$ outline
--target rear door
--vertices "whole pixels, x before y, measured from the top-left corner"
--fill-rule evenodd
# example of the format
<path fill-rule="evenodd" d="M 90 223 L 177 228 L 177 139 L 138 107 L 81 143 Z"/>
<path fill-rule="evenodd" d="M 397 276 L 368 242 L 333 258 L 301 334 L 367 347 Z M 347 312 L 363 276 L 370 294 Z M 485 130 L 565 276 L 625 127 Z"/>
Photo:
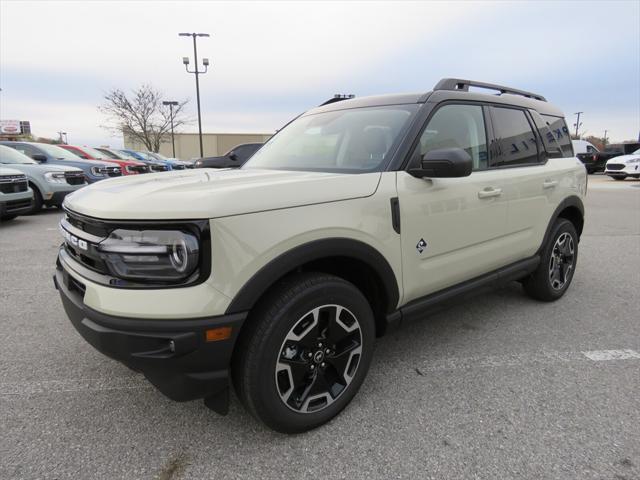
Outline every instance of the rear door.
<path fill-rule="evenodd" d="M 446 103 L 438 107 L 426 123 L 417 146 L 421 155 L 438 148 L 457 147 L 464 149 L 473 158 L 474 170 L 470 176 L 462 178 L 416 178 L 403 171 L 397 172 L 397 188 L 400 207 L 404 303 L 498 268 L 504 264 L 504 238 L 506 231 L 507 209 L 505 178 L 504 171 L 493 171 L 488 169 L 489 154 L 487 141 L 486 108 L 479 104 Z"/>

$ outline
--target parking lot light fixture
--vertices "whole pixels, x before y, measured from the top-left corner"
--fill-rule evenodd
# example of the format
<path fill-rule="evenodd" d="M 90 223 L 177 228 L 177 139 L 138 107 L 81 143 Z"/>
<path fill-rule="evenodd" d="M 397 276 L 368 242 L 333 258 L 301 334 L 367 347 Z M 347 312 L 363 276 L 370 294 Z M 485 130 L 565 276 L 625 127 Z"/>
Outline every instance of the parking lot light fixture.
<path fill-rule="evenodd" d="M 176 101 L 163 101 L 162 104 L 166 106 L 169 106 L 170 112 L 170 113 L 171 134 L 173 158 L 176 158 L 175 148 L 174 133 L 173 112 L 173 107 L 178 105 L 179 103 Z"/>
<path fill-rule="evenodd" d="M 187 33 L 183 32 L 178 35 L 184 37 L 192 37 L 194 50 L 194 60 L 195 68 L 192 70 L 189 69 L 189 61 L 188 57 L 183 57 L 183 63 L 187 72 L 195 74 L 196 86 L 197 105 L 198 117 L 199 139 L 200 153 L 200 157 L 204 157 L 203 150 L 202 130 L 201 123 L 201 111 L 200 104 L 199 81 L 199 75 L 207 72 L 209 64 L 209 60 L 205 58 L 203 61 L 204 70 L 199 70 L 197 52 L 196 37 L 209 37 L 210 35 L 206 33 Z"/>

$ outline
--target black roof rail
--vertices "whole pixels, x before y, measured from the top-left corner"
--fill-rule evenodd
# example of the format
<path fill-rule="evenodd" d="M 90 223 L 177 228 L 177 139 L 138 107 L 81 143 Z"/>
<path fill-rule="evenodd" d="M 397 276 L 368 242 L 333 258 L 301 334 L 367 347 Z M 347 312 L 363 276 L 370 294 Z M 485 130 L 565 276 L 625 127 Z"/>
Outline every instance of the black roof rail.
<path fill-rule="evenodd" d="M 439 81 L 433 89 L 435 91 L 439 90 L 468 91 L 470 86 L 489 89 L 498 91 L 502 94 L 511 94 L 518 95 L 546 102 L 546 98 L 541 95 L 500 85 L 476 81 L 451 78 L 444 78 Z"/>
<path fill-rule="evenodd" d="M 349 99 L 355 98 L 355 94 L 335 94 L 333 97 L 320 104 L 319 106 L 323 106 L 337 102 Z"/>

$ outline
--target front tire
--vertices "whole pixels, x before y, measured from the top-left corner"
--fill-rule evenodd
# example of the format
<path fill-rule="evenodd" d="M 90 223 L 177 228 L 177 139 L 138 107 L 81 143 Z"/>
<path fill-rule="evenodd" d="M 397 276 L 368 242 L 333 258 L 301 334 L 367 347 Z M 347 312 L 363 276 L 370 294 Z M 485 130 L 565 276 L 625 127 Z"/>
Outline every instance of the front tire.
<path fill-rule="evenodd" d="M 375 327 L 373 313 L 364 295 L 352 284 L 338 277 L 320 273 L 303 273 L 293 275 L 286 279 L 264 298 L 251 313 L 237 346 L 232 365 L 232 375 L 236 391 L 246 408 L 257 418 L 273 429 L 285 433 L 298 433 L 320 426 L 342 411 L 356 394 L 366 375 L 372 358 Z"/>
<path fill-rule="evenodd" d="M 626 179 L 626 176 L 614 176 L 610 177 L 617 181 L 621 181 Z"/>
<path fill-rule="evenodd" d="M 577 263 L 578 253 L 578 235 L 573 223 L 560 217 L 553 225 L 549 239 L 543 250 L 540 263 L 535 271 L 523 281 L 523 286 L 526 293 L 533 298 L 542 301 L 554 301 L 563 296 L 571 283 Z"/>
<path fill-rule="evenodd" d="M 30 215 L 35 214 L 41 211 L 43 206 L 43 199 L 39 189 L 32 184 L 29 185 L 32 189 L 34 194 L 33 205 L 31 210 L 28 214 Z"/>

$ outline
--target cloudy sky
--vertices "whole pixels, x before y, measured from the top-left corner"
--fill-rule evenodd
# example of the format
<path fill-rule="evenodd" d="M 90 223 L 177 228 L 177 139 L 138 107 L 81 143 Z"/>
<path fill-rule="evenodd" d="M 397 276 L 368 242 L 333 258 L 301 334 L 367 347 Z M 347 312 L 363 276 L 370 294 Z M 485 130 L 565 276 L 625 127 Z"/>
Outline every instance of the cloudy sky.
<path fill-rule="evenodd" d="M 640 1 L 601 2 L 302 2 L 110 1 L 32 1 L 0 0 L 0 119 L 30 120 L 35 135 L 55 137 L 58 130 L 68 131 L 70 143 L 120 145 L 122 141 L 100 127 L 106 121 L 97 110 L 105 91 L 115 87 L 129 90 L 148 82 L 166 94 L 167 99 L 190 99 L 189 114 L 196 118 L 194 75 L 185 74 L 181 59 L 193 54 L 190 38 L 178 38 L 178 31 L 208 32 L 212 37 L 199 40 L 199 55 L 210 59 L 213 68 L 201 78 L 203 130 L 207 132 L 272 132 L 287 120 L 338 92 L 361 96 L 382 93 L 428 91 L 442 77 L 471 78 L 538 92 L 562 108 L 574 123 L 573 112 L 584 111 L 582 130 L 600 137 L 606 128 L 612 140 L 635 139 L 640 132 Z M 185 131 L 197 131 L 195 122 Z"/>

